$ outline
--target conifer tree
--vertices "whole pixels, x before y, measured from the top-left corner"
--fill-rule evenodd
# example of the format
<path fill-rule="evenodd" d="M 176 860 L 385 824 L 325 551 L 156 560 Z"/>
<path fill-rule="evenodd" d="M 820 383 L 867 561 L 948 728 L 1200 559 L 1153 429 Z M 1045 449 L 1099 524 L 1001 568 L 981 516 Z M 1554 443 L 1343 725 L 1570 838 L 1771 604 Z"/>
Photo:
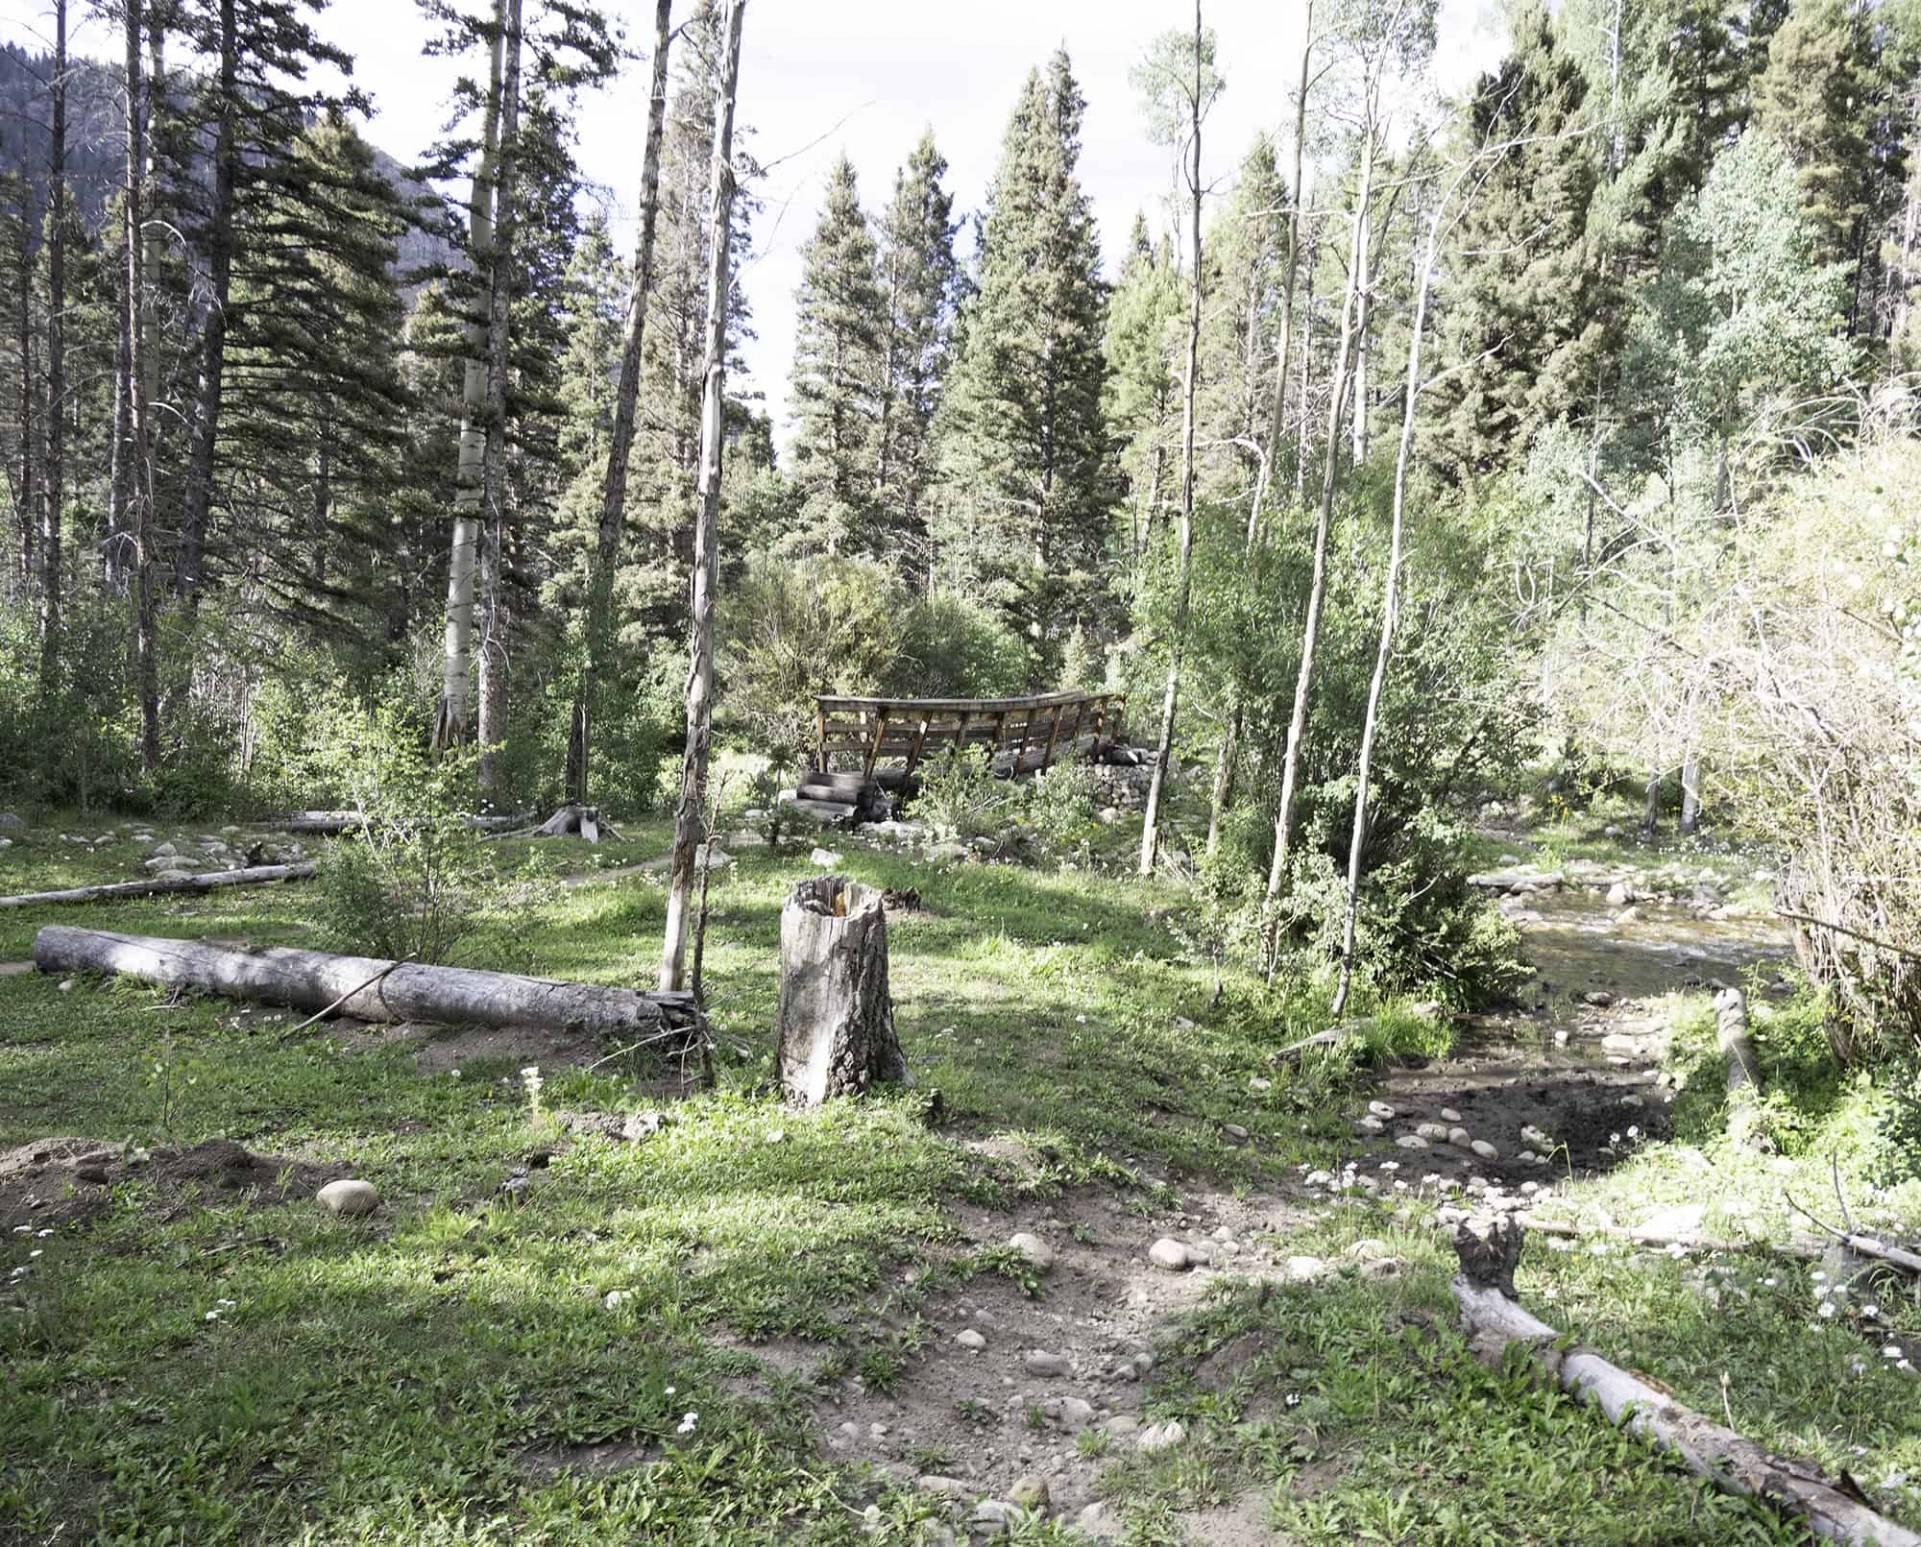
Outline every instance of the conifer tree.
<path fill-rule="evenodd" d="M 940 450 L 943 509 L 939 535 L 943 567 L 957 580 L 972 585 L 1036 642 L 1043 669 L 1077 622 L 1092 621 L 1104 577 L 1111 511 L 1118 492 L 1114 448 L 1103 411 L 1105 302 L 1093 216 L 1077 177 L 1083 100 L 1065 51 L 1030 75 L 1009 124 L 983 227 L 977 293 L 963 316 L 964 336 L 946 400 Z"/>
<path fill-rule="evenodd" d="M 927 528 L 927 489 L 934 472 L 933 424 L 945 382 L 960 279 L 953 243 L 958 224 L 953 215 L 951 195 L 941 185 L 948 166 L 936 148 L 931 130 L 925 132 L 896 178 L 893 196 L 880 224 L 879 279 L 884 298 L 879 409 L 874 486 L 889 559 L 905 574 L 927 575 L 932 553 Z"/>
<path fill-rule="evenodd" d="M 874 555 L 881 547 L 873 474 L 879 455 L 879 413 L 883 392 L 882 338 L 885 322 L 884 299 L 876 277 L 876 246 L 859 201 L 854 167 L 843 153 L 829 173 L 827 198 L 816 230 L 803 249 L 803 273 L 797 297 L 796 338 L 792 385 L 797 426 L 793 477 L 802 494 L 803 546 L 833 554 Z"/>

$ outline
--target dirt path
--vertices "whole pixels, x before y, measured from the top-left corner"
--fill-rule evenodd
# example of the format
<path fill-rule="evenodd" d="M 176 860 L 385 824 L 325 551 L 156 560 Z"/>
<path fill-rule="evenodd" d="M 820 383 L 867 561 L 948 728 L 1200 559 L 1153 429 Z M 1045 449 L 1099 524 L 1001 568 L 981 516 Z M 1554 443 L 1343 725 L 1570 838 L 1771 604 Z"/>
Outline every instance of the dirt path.
<path fill-rule="evenodd" d="M 1005 1278 L 982 1277 L 923 1311 L 925 1340 L 893 1379 L 848 1375 L 817 1401 L 816 1418 L 827 1452 L 952 1502 L 956 1536 L 932 1532 L 925 1541 L 961 1540 L 964 1530 L 987 1531 L 1016 1501 L 1040 1506 L 1097 1539 L 1119 1532 L 1118 1512 L 1095 1500 L 1099 1473 L 1124 1449 L 1169 1442 L 1166 1431 L 1143 1423 L 1138 1410 L 1155 1343 L 1173 1319 L 1202 1301 L 1219 1275 L 1255 1280 L 1315 1277 L 1333 1266 L 1286 1250 L 1285 1239 L 1339 1192 L 1433 1188 L 1533 1192 L 1614 1164 L 1613 1135 L 1666 1136 L 1670 1093 L 1655 1081 L 1665 1036 L 1660 1001 L 1673 991 L 1739 982 L 1749 965 L 1786 956 L 1787 941 L 1762 922 L 1728 916 L 1717 896 L 1624 902 L 1607 875 L 1576 884 L 1520 887 L 1500 903 L 1520 924 L 1536 974 L 1511 1011 L 1472 1019 L 1455 1057 L 1393 1072 L 1354 1104 L 1355 1144 L 1340 1168 L 1311 1175 L 1309 1199 L 1188 1188 L 1178 1212 L 1146 1218 L 1113 1193 L 1087 1188 L 1013 1214 L 961 1209 L 955 1222 L 973 1242 L 993 1243 L 1025 1231 L 1047 1243 L 1054 1257 L 1038 1299 Z M 1258 1493 L 1184 1522 L 1191 1540 L 1233 1545 L 1275 1541 Z M 1395 1273 L 1400 1265 L 1363 1241 L 1358 1264 L 1366 1273 Z M 1156 1266 L 1149 1250 L 1163 1238 L 1181 1243 L 1187 1266 Z M 771 1362 L 789 1372 L 818 1362 L 785 1348 Z"/>

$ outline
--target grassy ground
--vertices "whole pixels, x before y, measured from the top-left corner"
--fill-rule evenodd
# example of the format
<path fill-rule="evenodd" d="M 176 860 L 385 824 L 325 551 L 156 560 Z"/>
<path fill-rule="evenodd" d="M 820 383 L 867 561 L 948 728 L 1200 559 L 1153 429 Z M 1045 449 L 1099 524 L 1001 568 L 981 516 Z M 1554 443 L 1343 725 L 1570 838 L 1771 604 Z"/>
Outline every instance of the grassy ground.
<path fill-rule="evenodd" d="M 126 1185 L 91 1223 L 4 1238 L 0 1298 L 0 1541 L 298 1542 L 915 1541 L 929 1502 L 832 1464 L 813 1427 L 813 1392 L 801 1377 L 748 1380 L 758 1339 L 806 1336 L 835 1351 L 819 1380 L 912 1381 L 921 1307 L 970 1275 L 1011 1271 L 1006 1254 L 962 1237 L 953 1210 L 1086 1183 L 1149 1203 L 1202 1182 L 1264 1196 L 1341 1153 L 1348 1129 L 1334 1070 L 1276 1071 L 1269 1050 L 1322 1024 L 1313 993 L 1267 993 L 1186 958 L 1163 920 L 1180 893 L 1127 880 L 975 864 L 932 866 L 849 846 L 844 868 L 871 883 L 919 888 L 923 906 L 890 924 L 898 1021 L 916 1090 L 803 1118 L 767 1096 L 780 896 L 812 864 L 753 850 L 715 890 L 706 966 L 722 1043 L 720 1090 L 669 1104 L 668 1126 L 641 1146 L 583 1140 L 562 1151 L 519 1205 L 497 1188 L 548 1137 L 519 1080 L 520 1058 L 454 1060 L 459 1073 L 423 1073 L 410 1046 L 351 1050 L 323 1027 L 288 1036 L 295 1016 L 97 982 L 0 975 L 0 1148 L 56 1133 L 171 1147 L 224 1136 L 262 1153 L 338 1164 L 377 1183 L 389 1203 L 368 1222 L 331 1221 L 304 1198 L 268 1206 Z M 1766 1513 L 1722 1501 L 1559 1399 L 1469 1363 L 1450 1328 L 1441 1248 L 1413 1206 L 1400 1218 L 1342 1208 L 1287 1251 L 1332 1251 L 1362 1234 L 1382 1237 L 1407 1266 L 1400 1278 L 1234 1290 L 1173 1335 L 1148 1407 L 1190 1421 L 1193 1442 L 1164 1457 L 1117 1460 L 1111 1491 L 1134 1541 L 1208 1540 L 1193 1512 L 1257 1491 L 1286 1539 L 1305 1541 L 1791 1541 Z M 1557 1324 L 1641 1367 L 1771 1443 L 1847 1465 L 1867 1480 L 1921 1465 L 1909 1380 L 1855 1331 L 1813 1315 L 1807 1270 L 1714 1301 L 1691 1266 L 1578 1253 L 1537 1255 L 1523 1294 Z M 514 883 L 461 954 L 476 964 L 615 983 L 650 977 L 664 908 L 659 883 L 640 873 L 569 887 L 552 874 L 571 845 L 506 846 Z M 313 943 L 311 890 L 291 887 L 59 911 L 61 920 L 158 934 Z M 0 891 L 126 877 L 145 848 L 63 844 L 55 826 L 0 850 Z M 543 1108 L 624 1111 L 663 1103 L 658 1080 L 617 1065 L 545 1072 Z M 665 830 L 640 826 L 593 858 L 614 868 L 662 853 Z M 0 961 L 22 959 L 46 913 L 0 913 Z M 994 1162 L 963 1141 L 1014 1138 L 1039 1167 Z M 552 1465 L 582 1445 L 612 1445 L 616 1468 Z M 1028 1520 L 1018 1540 L 1067 1540 L 1064 1523 Z M 943 1095 L 944 1126 L 923 1120 L 930 1089 Z"/>

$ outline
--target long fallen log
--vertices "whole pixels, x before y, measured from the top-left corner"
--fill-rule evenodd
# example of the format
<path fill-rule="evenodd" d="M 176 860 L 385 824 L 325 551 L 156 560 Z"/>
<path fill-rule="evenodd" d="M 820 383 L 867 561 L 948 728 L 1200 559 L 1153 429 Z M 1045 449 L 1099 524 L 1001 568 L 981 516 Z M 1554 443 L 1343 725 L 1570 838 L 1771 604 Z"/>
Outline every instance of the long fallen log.
<path fill-rule="evenodd" d="M 117 973 L 164 986 L 193 988 L 227 997 L 285 1005 L 309 1012 L 335 1012 L 368 1021 L 411 1020 L 586 1032 L 625 1044 L 686 1041 L 704 1034 L 704 1020 L 691 994 L 612 988 L 516 975 L 277 947 L 244 953 L 191 941 L 49 925 L 37 932 L 33 961 L 43 972 L 94 971 Z"/>
<path fill-rule="evenodd" d="M 0 897 L 0 909 L 21 908 L 50 904 L 77 903 L 177 893 L 208 892 L 227 887 L 263 884 L 311 878 L 318 870 L 313 863 L 263 865 L 183 877 L 146 879 Z"/>
<path fill-rule="evenodd" d="M 1517 1221 L 1501 1218 L 1458 1229 L 1455 1242 L 1462 1269 L 1452 1288 L 1478 1358 L 1498 1366 L 1510 1346 L 1525 1346 L 1538 1368 L 1561 1388 L 1724 1491 L 1763 1500 L 1801 1520 L 1815 1537 L 1867 1547 L 1921 1547 L 1921 1536 L 1884 1516 L 1810 1465 L 1770 1456 L 1751 1440 L 1687 1408 L 1647 1382 L 1585 1349 L 1562 1347 L 1562 1334 L 1523 1309 L 1513 1298 L 1513 1274 L 1526 1236 Z"/>
<path fill-rule="evenodd" d="M 282 813 L 264 818 L 259 825 L 281 831 L 322 836 L 335 836 L 360 830 L 368 824 L 366 814 L 356 810 L 313 810 Z M 460 820 L 466 826 L 476 831 L 497 832 L 519 827 L 527 820 L 525 814 L 465 815 Z"/>

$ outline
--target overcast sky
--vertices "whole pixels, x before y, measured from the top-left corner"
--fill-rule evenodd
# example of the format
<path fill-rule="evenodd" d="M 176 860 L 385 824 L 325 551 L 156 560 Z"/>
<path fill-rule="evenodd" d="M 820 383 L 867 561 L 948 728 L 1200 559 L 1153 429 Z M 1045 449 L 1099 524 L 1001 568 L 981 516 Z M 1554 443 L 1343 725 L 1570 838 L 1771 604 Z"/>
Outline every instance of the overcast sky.
<path fill-rule="evenodd" d="M 742 276 L 758 336 L 745 353 L 752 382 L 731 385 L 763 392 L 783 441 L 800 250 L 817 217 L 827 169 L 843 147 L 857 167 L 863 204 L 872 212 L 885 202 L 897 167 L 925 127 L 932 127 L 961 210 L 982 204 L 1014 98 L 1028 70 L 1065 43 L 1088 102 L 1081 172 L 1111 264 L 1138 208 L 1156 218 L 1172 184 L 1168 152 L 1145 139 L 1128 72 L 1151 37 L 1192 17 L 1179 0 L 750 0 L 745 20 L 739 111 L 754 156 L 771 170 L 758 191 L 765 205 L 754 231 L 754 254 Z M 429 28 L 409 0 L 334 0 L 320 21 L 321 32 L 356 55 L 356 82 L 375 99 L 369 138 L 403 162 L 416 159 L 439 132 L 456 63 L 419 54 Z M 1282 126 L 1301 0 L 1208 0 L 1205 19 L 1216 32 L 1226 89 L 1203 135 L 1204 180 L 1223 192 L 1255 132 Z M 620 247 L 629 248 L 644 126 L 646 65 L 632 63 L 618 83 L 584 102 L 578 156 L 586 175 L 602 186 Z M 1443 0 L 1437 74 L 1443 90 L 1458 91 L 1498 57 L 1502 41 L 1495 0 Z M 49 47 L 48 0 L 0 0 L 0 34 L 31 46 Z M 74 52 L 108 58 L 118 53 L 113 30 L 76 0 L 71 27 Z M 635 45 L 651 36 L 651 7 L 642 0 L 619 0 L 613 7 Z"/>

